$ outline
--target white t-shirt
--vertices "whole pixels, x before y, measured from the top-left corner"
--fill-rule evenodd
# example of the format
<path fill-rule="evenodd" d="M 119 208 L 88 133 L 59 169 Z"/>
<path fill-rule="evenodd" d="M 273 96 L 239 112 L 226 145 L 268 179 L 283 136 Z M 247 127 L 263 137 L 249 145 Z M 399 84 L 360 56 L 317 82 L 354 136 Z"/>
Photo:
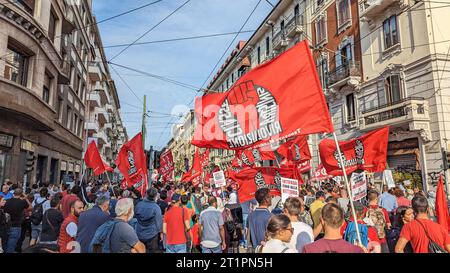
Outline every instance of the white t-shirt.
<path fill-rule="evenodd" d="M 304 252 L 303 251 L 303 247 L 308 244 L 314 242 L 314 237 L 312 228 L 308 225 L 302 222 L 291 222 L 291 224 L 294 229 L 293 235 L 289 244 L 288 245 L 290 248 L 295 249 L 300 253 Z"/>
<path fill-rule="evenodd" d="M 229 198 L 227 204 L 237 204 L 237 194 L 235 192 L 231 192 L 233 193 L 230 193 Z"/>
<path fill-rule="evenodd" d="M 270 240 L 266 242 L 264 246 L 263 245 L 262 253 L 298 253 L 297 251 L 289 247 L 289 245 L 285 243 L 280 240 L 276 239 L 270 239 Z"/>

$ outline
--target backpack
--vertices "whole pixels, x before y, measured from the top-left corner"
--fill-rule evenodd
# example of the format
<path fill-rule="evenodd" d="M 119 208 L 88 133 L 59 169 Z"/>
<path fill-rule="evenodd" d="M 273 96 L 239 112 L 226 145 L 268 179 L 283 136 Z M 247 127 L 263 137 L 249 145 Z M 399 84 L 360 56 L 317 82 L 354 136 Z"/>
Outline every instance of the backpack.
<path fill-rule="evenodd" d="M 447 251 L 446 251 L 439 246 L 436 242 L 432 240 L 424 226 L 419 220 L 416 220 L 422 227 L 425 232 L 427 237 L 429 241 L 428 248 L 428 253 L 447 253 Z"/>
<path fill-rule="evenodd" d="M 195 207 L 198 212 L 199 215 L 203 210 L 203 207 L 201 202 L 201 198 L 196 196 L 197 195 L 193 195 L 193 203 Z"/>
<path fill-rule="evenodd" d="M 240 241 L 242 238 L 242 229 L 235 219 L 234 219 L 230 210 L 231 209 L 225 208 L 224 212 L 226 217 L 225 226 L 226 231 L 229 235 L 230 237 L 230 241 L 235 241 L 233 242 Z"/>
<path fill-rule="evenodd" d="M 344 240 L 353 244 L 358 241 L 355 222 L 349 222 L 345 230 L 344 235 Z M 363 224 L 358 224 L 358 226 L 361 238 L 361 244 L 365 247 L 367 248 L 369 240 L 368 235 L 368 231 L 369 229 L 367 225 Z"/>
<path fill-rule="evenodd" d="M 31 216 L 30 217 L 31 221 L 34 225 L 38 225 L 42 222 L 43 216 L 43 204 L 47 201 L 46 199 L 40 203 L 36 203 L 32 210 Z"/>
<path fill-rule="evenodd" d="M 371 220 L 373 224 L 375 229 L 376 229 L 378 238 L 381 239 L 386 237 L 385 226 L 386 228 L 386 221 L 385 216 L 381 207 L 375 208 L 377 209 L 371 208 L 369 207 L 367 211 L 366 216 L 367 217 Z"/>
<path fill-rule="evenodd" d="M 98 227 L 93 238 L 90 243 L 88 251 L 90 253 L 111 253 L 111 241 L 110 239 L 113 232 L 115 225 L 120 222 L 116 220 L 110 220 Z"/>

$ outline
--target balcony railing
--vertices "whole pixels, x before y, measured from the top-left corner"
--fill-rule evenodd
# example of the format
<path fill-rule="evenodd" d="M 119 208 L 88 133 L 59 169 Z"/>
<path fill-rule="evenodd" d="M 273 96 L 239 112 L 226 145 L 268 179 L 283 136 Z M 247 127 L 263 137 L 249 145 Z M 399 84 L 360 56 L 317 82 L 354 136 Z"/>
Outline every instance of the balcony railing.
<path fill-rule="evenodd" d="M 304 31 L 304 27 L 303 27 L 305 23 L 304 20 L 304 16 L 302 15 L 296 15 L 298 16 L 293 16 L 289 21 L 286 26 L 286 33 L 288 37 L 291 37 L 303 32 Z"/>
<path fill-rule="evenodd" d="M 284 47 L 288 45 L 286 37 L 286 30 L 284 29 L 282 29 L 273 36 L 273 48 L 274 50 L 278 50 L 279 48 Z"/>
<path fill-rule="evenodd" d="M 327 73 L 328 78 L 327 81 L 328 85 L 330 86 L 346 79 L 353 76 L 356 77 L 360 77 L 361 75 L 360 66 L 360 62 L 354 61 L 352 60 L 348 62 Z"/>
<path fill-rule="evenodd" d="M 360 123 L 361 129 L 369 129 L 388 125 L 392 125 L 414 121 L 429 121 L 428 102 L 424 98 L 416 97 L 411 97 L 394 102 L 385 104 L 362 112 Z"/>
<path fill-rule="evenodd" d="M 407 1 L 403 0 L 365 0 L 360 3 L 360 13 L 361 17 L 368 19 L 372 19 L 379 15 L 381 13 L 390 6 L 395 4 L 405 6 L 407 5 Z"/>

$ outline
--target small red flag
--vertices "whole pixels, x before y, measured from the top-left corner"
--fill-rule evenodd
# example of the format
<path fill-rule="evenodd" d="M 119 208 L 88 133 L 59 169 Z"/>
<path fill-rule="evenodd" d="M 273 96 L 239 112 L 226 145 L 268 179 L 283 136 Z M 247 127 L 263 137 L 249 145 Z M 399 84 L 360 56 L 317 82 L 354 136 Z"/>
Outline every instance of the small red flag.
<path fill-rule="evenodd" d="M 435 206 L 437 219 L 439 224 L 445 228 L 450 234 L 450 220 L 448 208 L 447 198 L 446 194 L 444 190 L 444 182 L 442 176 L 440 178 L 436 193 L 436 199 Z"/>
<path fill-rule="evenodd" d="M 358 138 L 347 141 L 339 142 L 339 146 L 341 150 L 343 159 L 347 174 L 350 174 L 357 170 L 365 170 L 371 172 L 380 172 L 385 170 L 386 166 L 387 151 L 389 131 L 389 126 L 381 129 L 373 131 Z M 343 174 L 336 146 L 335 141 L 330 139 L 325 139 L 319 144 L 319 148 L 321 161 L 328 174 L 335 176 L 342 176 Z"/>
<path fill-rule="evenodd" d="M 95 176 L 99 176 L 107 171 L 114 171 L 111 167 L 104 163 L 100 155 L 96 145 L 95 141 L 91 141 L 89 144 L 85 154 L 84 159 L 86 166 L 93 169 L 94 173 Z"/>
<path fill-rule="evenodd" d="M 238 191 L 238 197 L 240 202 L 245 202 L 254 198 L 255 196 L 255 192 L 260 188 L 269 188 L 272 195 L 281 196 L 281 178 L 291 178 L 295 179 L 297 177 L 292 169 L 279 168 L 269 167 L 259 167 L 257 168 L 246 168 L 241 171 L 237 172 L 229 172 L 230 179 L 236 182 L 239 186 Z"/>
<path fill-rule="evenodd" d="M 145 153 L 143 148 L 142 133 L 138 133 L 133 139 L 123 145 L 116 160 L 117 167 L 123 175 L 128 187 L 132 186 L 140 191 L 143 197 L 144 196 L 148 186 L 148 180 L 146 164 L 146 158 Z"/>
<path fill-rule="evenodd" d="M 277 151 L 281 155 L 291 161 L 295 162 L 299 162 L 311 159 L 311 155 L 309 147 L 307 140 L 307 136 L 298 136 L 293 139 L 288 141 L 280 146 Z"/>
<path fill-rule="evenodd" d="M 174 169 L 174 165 L 172 151 L 169 149 L 160 155 L 160 165 L 159 172 L 162 176 L 164 182 L 167 182 L 172 180 L 172 176 Z"/>

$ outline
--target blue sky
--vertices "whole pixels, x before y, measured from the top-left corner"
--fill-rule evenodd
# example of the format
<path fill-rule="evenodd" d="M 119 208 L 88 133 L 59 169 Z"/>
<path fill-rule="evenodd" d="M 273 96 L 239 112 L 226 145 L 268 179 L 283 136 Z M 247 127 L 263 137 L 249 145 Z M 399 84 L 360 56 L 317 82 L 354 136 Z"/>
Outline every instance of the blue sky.
<path fill-rule="evenodd" d="M 112 62 L 150 73 L 159 75 L 200 87 L 235 35 L 228 35 L 219 37 L 132 46 L 120 56 Z M 259 0 L 191 0 L 189 3 L 147 35 L 140 42 L 219 33 L 237 32 Z M 104 46 L 131 43 L 187 0 L 165 0 L 156 4 L 98 25 Z M 177 114 L 188 109 L 187 103 L 191 102 L 197 92 L 120 68 L 114 67 L 140 98 L 147 94 L 147 109 L 159 112 Z M 129 90 L 111 68 L 112 77 L 115 81 L 121 103 L 122 118 L 130 138 L 140 131 L 142 104 Z M 94 13 L 98 21 L 154 1 L 155 0 L 94 0 Z M 163 148 L 171 136 L 171 123 L 165 130 L 164 127 L 172 117 L 159 115 L 148 119 L 147 126 L 146 148 L 152 145 L 158 149 Z M 263 0 L 243 30 L 254 30 L 260 25 L 272 8 L 267 2 Z M 124 48 L 106 48 L 106 53 L 108 60 Z M 252 33 L 241 34 L 224 59 L 226 59 L 234 46 L 240 40 L 248 39 Z M 171 122 L 177 122 L 175 117 Z M 270 0 L 275 4 L 277 0 Z"/>

